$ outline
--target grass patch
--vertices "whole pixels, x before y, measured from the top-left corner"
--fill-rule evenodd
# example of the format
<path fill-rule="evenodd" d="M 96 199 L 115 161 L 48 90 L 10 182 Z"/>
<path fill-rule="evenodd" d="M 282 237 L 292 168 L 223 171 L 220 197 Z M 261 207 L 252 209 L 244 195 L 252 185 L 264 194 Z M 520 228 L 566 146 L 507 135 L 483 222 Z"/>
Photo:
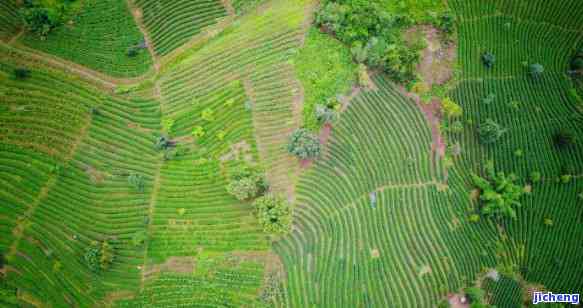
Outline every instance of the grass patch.
<path fill-rule="evenodd" d="M 320 126 L 314 115 L 316 104 L 325 104 L 329 99 L 333 99 L 336 95 L 344 93 L 350 89 L 350 87 L 355 80 L 357 66 L 352 60 L 349 49 L 333 38 L 313 28 L 310 31 L 304 46 L 293 59 L 294 65 L 299 79 L 304 89 L 305 95 L 302 124 L 305 128 L 312 130 L 317 130 Z"/>

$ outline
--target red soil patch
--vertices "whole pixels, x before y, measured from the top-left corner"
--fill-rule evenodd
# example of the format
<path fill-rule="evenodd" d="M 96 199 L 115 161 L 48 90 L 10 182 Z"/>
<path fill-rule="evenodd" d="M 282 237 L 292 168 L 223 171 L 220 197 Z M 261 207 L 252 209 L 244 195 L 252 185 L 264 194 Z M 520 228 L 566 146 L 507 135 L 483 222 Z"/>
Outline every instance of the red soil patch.
<path fill-rule="evenodd" d="M 465 296 L 458 294 L 449 294 L 447 298 L 451 308 L 469 308 L 470 306 Z"/>

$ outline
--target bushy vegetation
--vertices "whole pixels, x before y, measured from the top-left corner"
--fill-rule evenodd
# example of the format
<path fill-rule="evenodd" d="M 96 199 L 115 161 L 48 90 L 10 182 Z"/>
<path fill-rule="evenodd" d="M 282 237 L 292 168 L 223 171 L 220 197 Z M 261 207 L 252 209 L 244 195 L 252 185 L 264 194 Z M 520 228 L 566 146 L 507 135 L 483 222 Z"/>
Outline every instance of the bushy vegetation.
<path fill-rule="evenodd" d="M 486 52 L 482 54 L 482 61 L 487 68 L 492 68 L 496 61 L 496 59 L 495 55 L 490 52 Z"/>
<path fill-rule="evenodd" d="M 493 161 L 488 161 L 484 168 L 485 176 L 480 176 L 476 174 L 471 175 L 473 184 L 480 190 L 480 197 L 479 197 L 482 214 L 491 217 L 497 218 L 508 217 L 513 219 L 517 219 L 516 208 L 521 206 L 520 199 L 524 192 L 524 188 L 515 183 L 518 179 L 516 175 L 512 174 L 506 175 L 503 171 L 495 172 Z"/>
<path fill-rule="evenodd" d="M 108 241 L 104 241 L 100 242 L 95 241 L 92 242 L 90 247 L 87 248 L 84 257 L 85 261 L 90 270 L 97 273 L 103 271 L 105 271 L 109 269 L 114 259 L 114 249 Z"/>
<path fill-rule="evenodd" d="M 265 195 L 255 200 L 253 204 L 260 224 L 263 228 L 264 232 L 276 235 L 282 235 L 291 231 L 293 212 L 291 207 L 287 201 L 282 197 L 274 195 Z"/>
<path fill-rule="evenodd" d="M 265 176 L 258 168 L 254 168 L 245 163 L 241 163 L 232 173 L 230 177 L 230 181 L 226 188 L 229 193 L 239 200 L 243 201 L 255 198 L 267 191 L 268 185 Z"/>
<path fill-rule="evenodd" d="M 51 1 L 39 0 L 25 0 L 21 9 L 21 14 L 29 31 L 45 39 L 51 30 L 52 30 L 63 23 L 64 19 L 72 8 L 72 3 L 77 1 L 75 0 L 55 0 Z"/>
<path fill-rule="evenodd" d="M 320 142 L 317 136 L 305 129 L 302 128 L 295 130 L 289 138 L 288 146 L 287 149 L 289 153 L 294 155 L 301 159 L 306 159 L 317 158 L 320 154 Z"/>
<path fill-rule="evenodd" d="M 447 33 L 453 33 L 454 19 L 441 4 L 424 2 L 415 6 L 411 0 L 397 8 L 391 1 L 383 0 L 377 0 L 371 1 L 329 0 L 322 3 L 323 7 L 316 15 L 316 24 L 335 35 L 342 42 L 350 47 L 354 59 L 359 63 L 364 63 L 371 67 L 380 69 L 390 74 L 395 80 L 403 82 L 412 81 L 415 77 L 415 67 L 420 58 L 419 51 L 424 47 L 420 45 L 408 46 L 403 40 L 402 31 L 420 22 L 432 21 Z"/>
<path fill-rule="evenodd" d="M 491 119 L 486 119 L 485 123 L 480 124 L 478 130 L 480 142 L 483 144 L 492 144 L 499 140 L 508 130 L 502 126 Z"/>
<path fill-rule="evenodd" d="M 332 116 L 331 111 L 327 108 L 322 110 L 321 106 L 328 106 L 330 102 L 337 102 L 336 96 L 349 93 L 351 84 L 356 80 L 356 67 L 351 58 L 350 51 L 338 41 L 332 37 L 321 32 L 317 29 L 313 28 L 308 33 L 305 44 L 293 58 L 294 66 L 304 91 L 304 98 L 302 114 L 302 122 L 304 127 L 312 131 L 317 131 L 325 120 Z"/>

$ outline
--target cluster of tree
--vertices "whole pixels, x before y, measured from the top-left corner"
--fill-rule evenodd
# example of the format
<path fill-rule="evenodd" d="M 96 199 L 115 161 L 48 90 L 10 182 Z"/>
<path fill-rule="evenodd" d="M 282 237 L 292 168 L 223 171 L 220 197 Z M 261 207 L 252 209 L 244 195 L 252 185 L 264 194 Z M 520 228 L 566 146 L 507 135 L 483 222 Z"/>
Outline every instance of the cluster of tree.
<path fill-rule="evenodd" d="M 371 67 L 380 69 L 388 73 L 396 81 L 407 82 L 415 79 L 415 67 L 420 58 L 421 45 L 407 46 L 404 41 L 401 34 L 402 30 L 412 26 L 415 21 L 409 16 L 402 14 L 391 14 L 386 8 L 386 3 L 380 0 L 368 1 L 336 0 L 328 0 L 323 2 L 323 6 L 316 16 L 316 24 L 326 31 L 331 32 L 342 42 L 351 48 L 354 59 L 359 63 L 363 63 Z M 454 18 L 449 14 L 445 14 L 437 18 L 436 25 L 448 32 L 453 32 Z"/>
<path fill-rule="evenodd" d="M 75 0 L 55 0 L 51 1 L 35 0 L 23 0 L 22 7 L 20 10 L 21 15 L 26 25 L 27 30 L 38 35 L 42 38 L 46 38 L 50 31 L 62 24 L 63 21 L 69 9 L 71 4 Z"/>
<path fill-rule="evenodd" d="M 575 142 L 575 136 L 569 131 L 565 129 L 560 130 L 554 134 L 553 138 L 553 142 L 557 148 L 562 149 L 566 149 L 572 146 Z"/>
<path fill-rule="evenodd" d="M 86 263 L 90 270 L 97 273 L 98 272 L 108 270 L 113 262 L 114 258 L 114 249 L 112 245 L 106 240 L 100 243 L 96 241 L 92 242 L 90 247 L 87 248 L 84 257 Z"/>
<path fill-rule="evenodd" d="M 226 188 L 229 194 L 242 201 L 253 199 L 265 193 L 269 187 L 264 175 L 258 168 L 254 168 L 246 164 L 242 164 L 235 169 L 230 176 L 230 180 Z"/>
<path fill-rule="evenodd" d="M 290 137 L 287 149 L 289 153 L 294 155 L 301 159 L 305 159 L 316 158 L 320 155 L 320 142 L 317 136 L 311 133 L 306 129 L 301 128 L 295 130 Z"/>
<path fill-rule="evenodd" d="M 483 177 L 476 174 L 471 174 L 471 178 L 473 183 L 480 191 L 481 210 L 482 214 L 491 217 L 509 217 L 515 219 L 516 215 L 515 207 L 521 207 L 519 200 L 525 192 L 523 188 L 515 183 L 518 179 L 517 175 L 511 174 L 507 175 L 503 172 L 495 172 L 493 161 L 488 161 L 485 166 L 485 176 Z"/>
<path fill-rule="evenodd" d="M 31 72 L 28 68 L 22 67 L 18 67 L 20 68 L 15 68 L 13 72 L 14 78 L 14 79 L 19 80 L 25 80 L 31 77 Z"/>
<path fill-rule="evenodd" d="M 488 51 L 487 51 L 483 53 L 481 57 L 483 64 L 488 68 L 492 68 L 496 61 L 496 59 L 495 55 Z"/>
<path fill-rule="evenodd" d="M 293 212 L 291 207 L 285 199 L 279 196 L 269 194 L 264 196 L 263 196 L 256 199 L 253 204 L 260 224 L 266 233 L 281 235 L 288 233 L 291 229 Z"/>

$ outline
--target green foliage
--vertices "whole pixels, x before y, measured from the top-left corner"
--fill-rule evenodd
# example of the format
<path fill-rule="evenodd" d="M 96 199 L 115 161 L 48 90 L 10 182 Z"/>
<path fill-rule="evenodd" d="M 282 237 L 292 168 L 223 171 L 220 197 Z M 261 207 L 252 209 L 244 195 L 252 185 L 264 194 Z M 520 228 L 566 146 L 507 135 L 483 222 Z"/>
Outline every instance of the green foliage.
<path fill-rule="evenodd" d="M 175 123 L 175 120 L 171 118 L 166 118 L 168 119 L 164 119 L 163 124 L 163 129 L 167 134 L 171 134 L 173 132 L 173 128 Z"/>
<path fill-rule="evenodd" d="M 327 101 L 329 102 L 324 105 L 320 104 L 316 105 L 315 116 L 319 123 L 323 124 L 326 123 L 333 123 L 338 117 L 338 112 L 340 105 L 337 100 L 332 100 Z"/>
<path fill-rule="evenodd" d="M 478 131 L 481 144 L 490 144 L 494 143 L 500 139 L 507 131 L 507 130 L 497 123 L 491 119 L 487 119 L 486 121 L 479 126 Z"/>
<path fill-rule="evenodd" d="M 495 172 L 493 163 L 490 160 L 485 167 L 485 177 L 481 177 L 475 174 L 471 175 L 473 184 L 480 190 L 481 212 L 485 215 L 491 217 L 509 217 L 516 220 L 516 214 L 515 207 L 520 207 L 519 199 L 521 198 L 524 192 L 523 188 L 516 184 L 517 177 L 513 174 L 507 175 L 503 172 Z"/>
<path fill-rule="evenodd" d="M 484 298 L 486 294 L 486 293 L 483 289 L 476 287 L 469 287 L 464 289 L 464 291 L 470 302 L 470 303 L 483 304 Z"/>
<path fill-rule="evenodd" d="M 214 121 L 215 118 L 213 110 L 210 107 L 205 109 L 201 112 L 201 118 L 206 121 L 210 122 Z"/>
<path fill-rule="evenodd" d="M 139 247 L 143 245 L 146 241 L 148 238 L 146 231 L 142 230 L 135 232 L 133 236 L 132 237 L 132 245 L 135 247 Z"/>
<path fill-rule="evenodd" d="M 21 67 L 22 68 L 17 68 L 13 70 L 14 78 L 17 80 L 25 80 L 29 78 L 30 78 L 31 72 L 29 69 Z"/>
<path fill-rule="evenodd" d="M 431 20 L 429 7 L 444 12 L 443 8 L 435 1 L 435 7 L 426 2 L 418 7 L 411 1 L 405 5 L 395 6 L 393 1 L 384 0 L 362 1 L 329 0 L 324 2 L 322 8 L 316 15 L 316 24 L 332 32 L 342 42 L 351 48 L 354 59 L 359 63 L 364 63 L 372 67 L 379 68 L 389 73 L 392 78 L 400 82 L 412 81 L 415 77 L 414 69 L 420 58 L 419 51 L 421 46 L 407 46 L 402 37 L 402 31 L 418 22 Z M 453 16 L 444 13 L 438 24 L 448 31 L 453 31 Z"/>
<path fill-rule="evenodd" d="M 536 78 L 540 77 L 544 72 L 544 66 L 538 63 L 535 63 L 528 66 L 530 76 Z"/>
<path fill-rule="evenodd" d="M 488 68 L 492 68 L 496 61 L 496 59 L 495 55 L 490 52 L 486 51 L 488 52 L 484 52 L 481 57 L 483 64 Z"/>
<path fill-rule="evenodd" d="M 575 138 L 573 134 L 570 131 L 562 129 L 557 132 L 553 137 L 553 141 L 556 147 L 560 149 L 563 149 L 571 147 L 575 142 Z"/>
<path fill-rule="evenodd" d="M 571 69 L 574 70 L 578 71 L 579 70 L 583 70 L 583 57 L 575 57 L 571 62 Z"/>
<path fill-rule="evenodd" d="M 192 131 L 192 134 L 195 139 L 200 139 L 206 135 L 205 131 L 203 127 L 199 125 L 200 126 L 195 126 Z"/>
<path fill-rule="evenodd" d="M 267 191 L 268 185 L 264 175 L 261 171 L 246 164 L 243 164 L 235 169 L 227 186 L 227 192 L 242 201 L 254 198 Z"/>
<path fill-rule="evenodd" d="M 85 262 L 91 271 L 95 272 L 99 272 L 100 270 L 99 259 L 100 261 L 100 251 L 98 246 L 97 243 L 93 243 L 91 247 L 87 248 L 84 257 Z"/>
<path fill-rule="evenodd" d="M 441 101 L 441 106 L 443 114 L 448 118 L 457 118 L 462 116 L 463 112 L 462 108 L 455 102 L 451 99 L 448 96 Z"/>
<path fill-rule="evenodd" d="M 540 182 L 542 178 L 542 174 L 541 173 L 537 171 L 532 171 L 530 175 L 530 180 L 532 183 L 536 183 Z"/>
<path fill-rule="evenodd" d="M 450 12 L 443 12 L 443 13 L 439 15 L 434 25 L 444 33 L 448 34 L 452 34 L 455 30 L 455 16 Z"/>
<path fill-rule="evenodd" d="M 548 227 L 552 227 L 554 223 L 552 219 L 550 218 L 545 218 L 544 217 L 543 224 Z"/>
<path fill-rule="evenodd" d="M 302 112 L 302 122 L 304 127 L 312 131 L 317 131 L 320 127 L 322 123 L 317 120 L 314 116 L 316 112 L 316 105 L 335 99 L 337 95 L 345 93 L 349 91 L 352 84 L 356 78 L 356 66 L 352 61 L 349 50 L 339 42 L 333 38 L 313 28 L 309 32 L 305 44 L 294 57 L 293 61 L 296 72 L 304 90 L 304 104 Z"/>
<path fill-rule="evenodd" d="M 128 176 L 128 182 L 136 191 L 141 193 L 144 192 L 145 180 L 143 176 L 139 174 L 135 173 L 133 173 Z"/>
<path fill-rule="evenodd" d="M 477 214 L 472 214 L 471 216 L 470 214 L 469 221 L 475 223 L 476 223 L 480 221 L 480 216 Z"/>
<path fill-rule="evenodd" d="M 291 206 L 281 197 L 273 195 L 265 195 L 255 200 L 253 204 L 255 208 L 260 224 L 263 228 L 264 232 L 271 234 L 282 235 L 291 231 L 292 221 L 292 215 L 293 215 Z"/>
<path fill-rule="evenodd" d="M 320 142 L 317 136 L 311 133 L 305 129 L 301 128 L 295 130 L 290 137 L 289 140 L 287 149 L 289 153 L 294 155 L 301 159 L 306 159 L 315 158 L 320 155 Z"/>

